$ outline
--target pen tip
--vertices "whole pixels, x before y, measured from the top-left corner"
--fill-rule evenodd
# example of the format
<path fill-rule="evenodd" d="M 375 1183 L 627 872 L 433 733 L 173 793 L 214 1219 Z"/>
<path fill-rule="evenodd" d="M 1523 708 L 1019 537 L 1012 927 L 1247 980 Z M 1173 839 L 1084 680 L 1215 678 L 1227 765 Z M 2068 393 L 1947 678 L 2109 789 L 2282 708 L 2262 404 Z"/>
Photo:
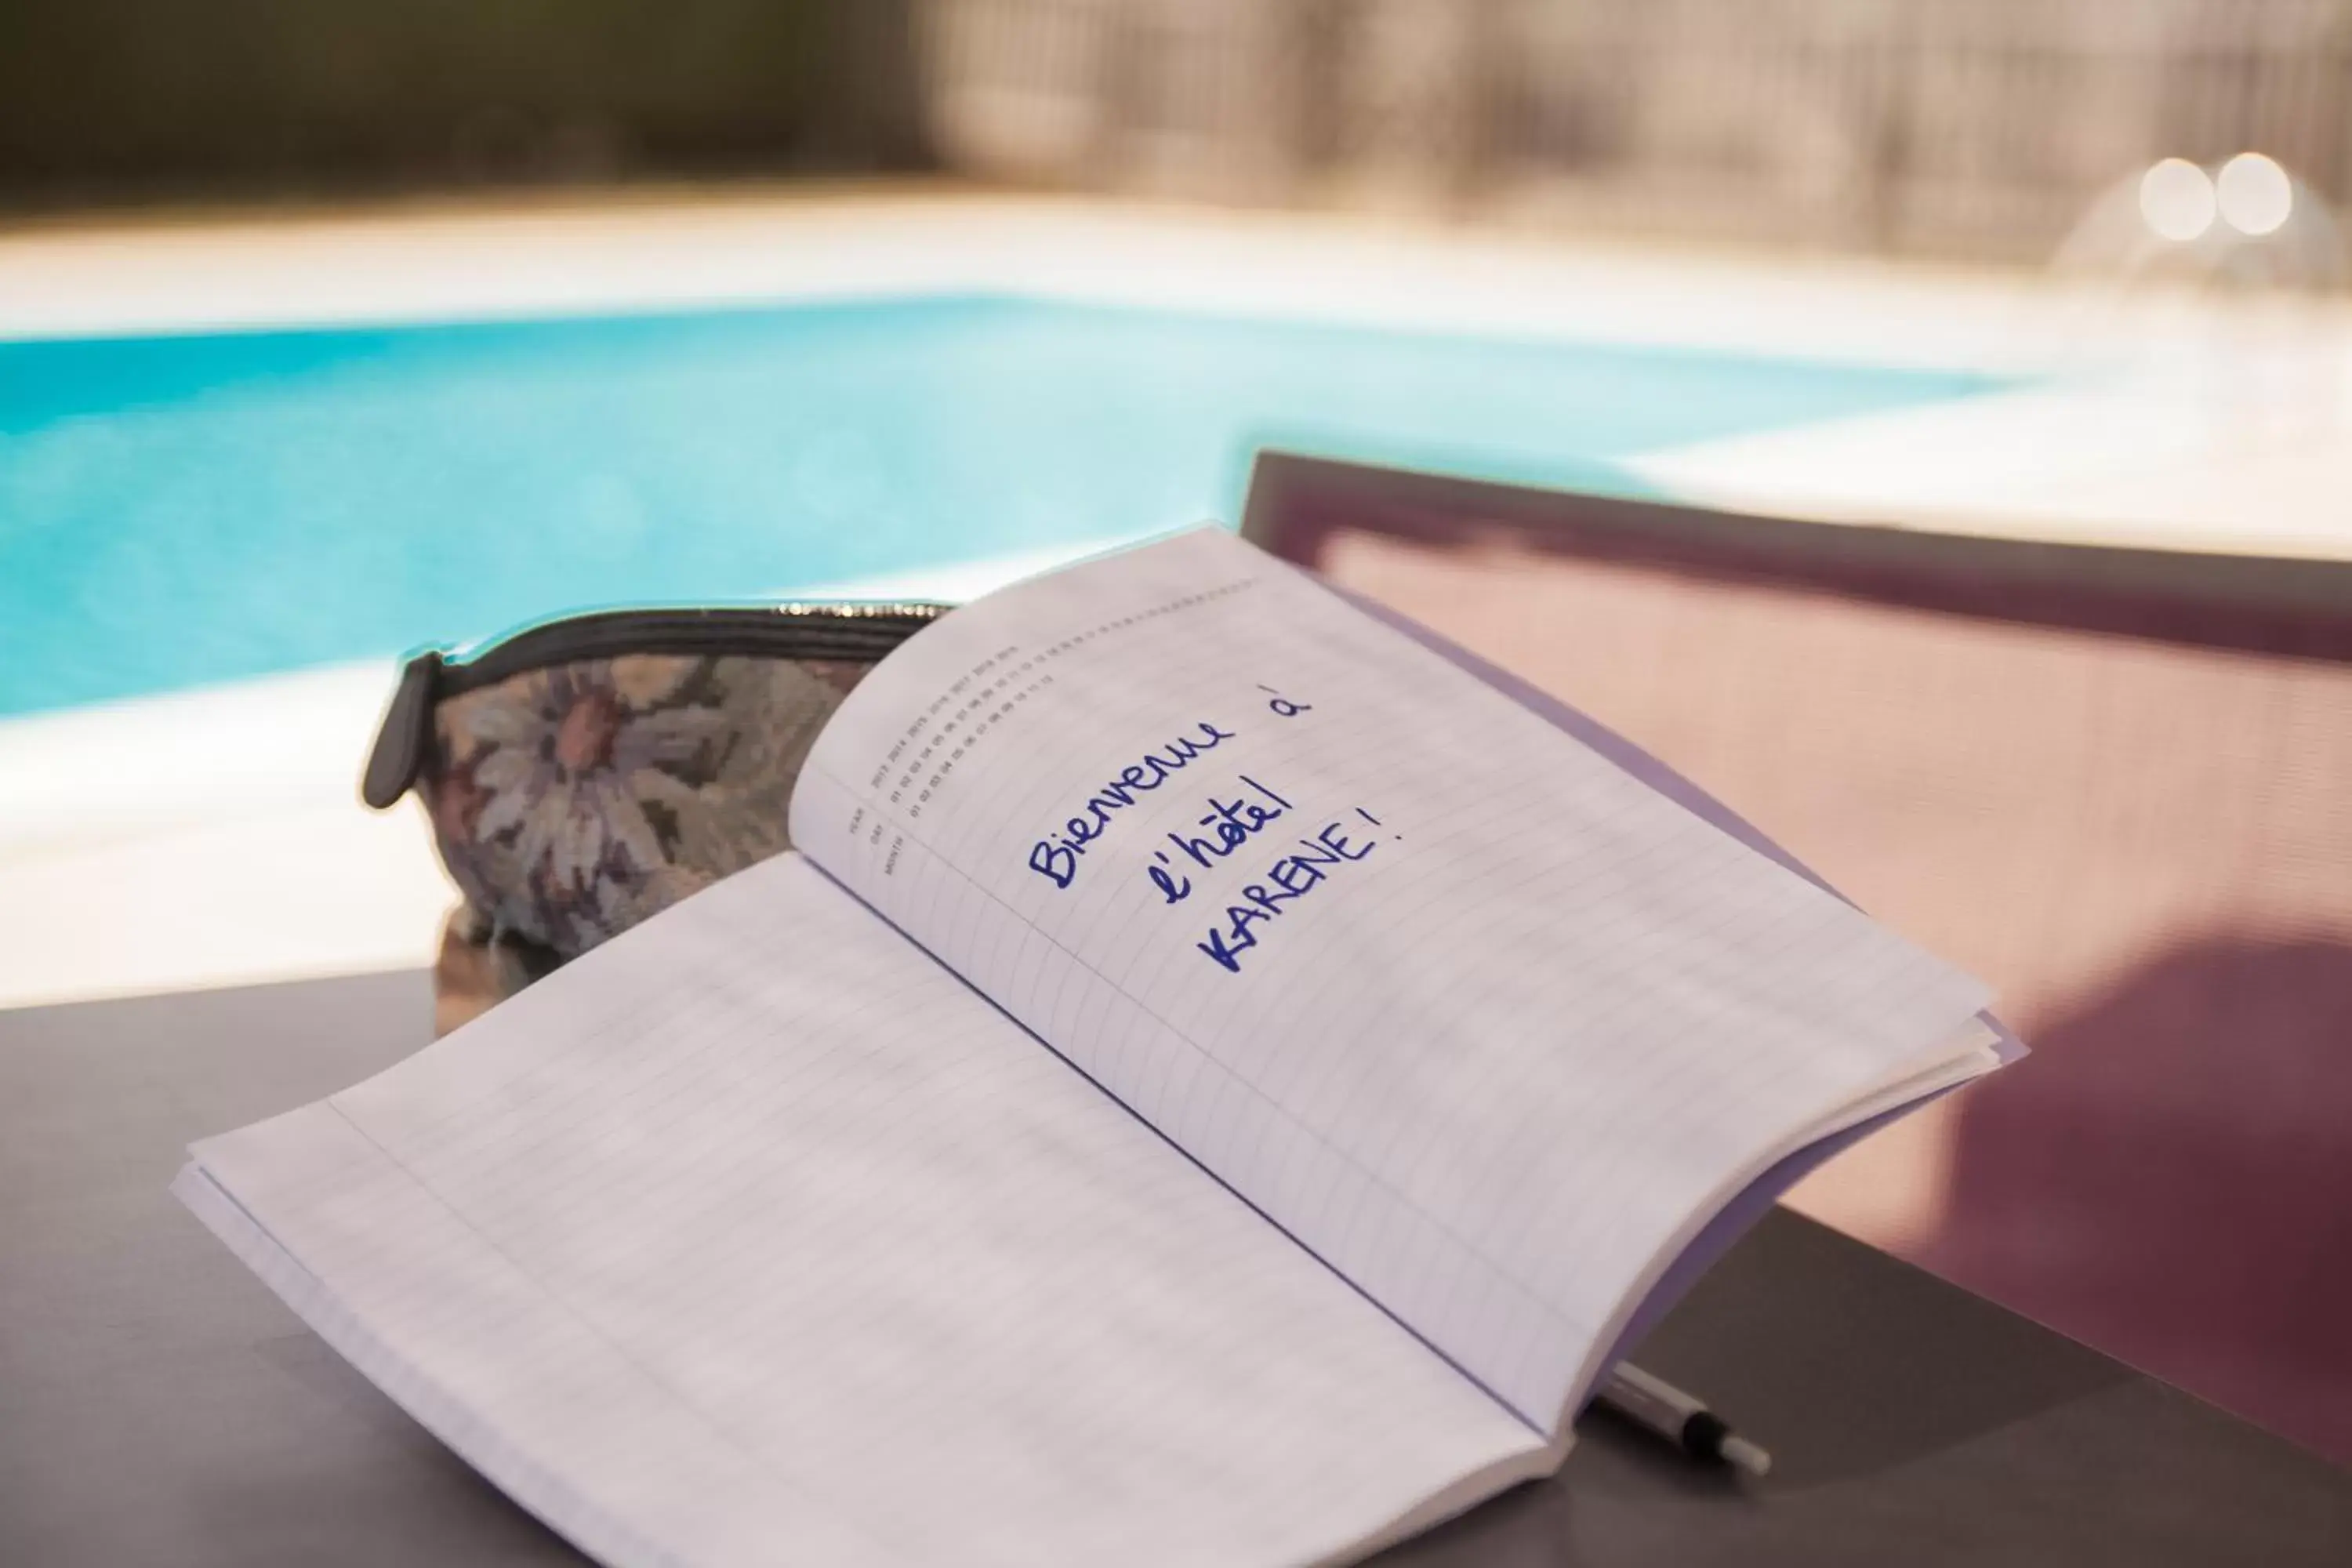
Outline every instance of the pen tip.
<path fill-rule="evenodd" d="M 1721 1444 L 1719 1452 L 1724 1460 L 1750 1476 L 1760 1479 L 1769 1474 L 1772 1462 L 1769 1453 L 1746 1438 L 1734 1434 L 1726 1436 Z"/>

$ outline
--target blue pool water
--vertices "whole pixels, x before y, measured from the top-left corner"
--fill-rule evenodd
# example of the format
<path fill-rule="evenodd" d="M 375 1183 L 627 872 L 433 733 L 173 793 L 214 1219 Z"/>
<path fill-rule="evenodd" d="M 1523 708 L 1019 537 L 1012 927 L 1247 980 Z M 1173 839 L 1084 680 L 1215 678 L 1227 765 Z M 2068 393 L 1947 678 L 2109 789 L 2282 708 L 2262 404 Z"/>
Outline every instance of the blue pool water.
<path fill-rule="evenodd" d="M 477 637 L 572 607 L 734 599 L 992 555 L 1142 535 L 1239 510 L 1252 453 L 1265 447 L 1639 494 L 1619 458 L 1669 445 L 1979 393 L 1986 378 L 1633 348 L 1477 338 L 988 297 L 941 297 L 623 317 L 0 343 L 0 714 L 31 711 Z"/>

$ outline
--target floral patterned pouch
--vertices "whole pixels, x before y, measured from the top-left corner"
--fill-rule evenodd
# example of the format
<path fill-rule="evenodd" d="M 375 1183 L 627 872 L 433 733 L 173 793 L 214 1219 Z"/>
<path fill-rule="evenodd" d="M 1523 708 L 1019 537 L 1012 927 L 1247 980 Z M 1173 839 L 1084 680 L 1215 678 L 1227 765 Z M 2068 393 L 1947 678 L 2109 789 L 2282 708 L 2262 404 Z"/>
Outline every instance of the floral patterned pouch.
<path fill-rule="evenodd" d="M 808 747 L 845 695 L 879 659 L 947 608 L 930 604 L 793 605 L 756 608 L 614 611 L 571 617 L 524 630 L 457 661 L 430 649 L 410 658 L 386 710 L 362 785 L 365 802 L 384 810 L 415 788 L 427 807 L 442 858 L 467 900 L 451 934 L 479 944 L 520 940 L 541 951 L 541 969 L 586 950 L 730 873 L 787 848 L 786 805 Z"/>

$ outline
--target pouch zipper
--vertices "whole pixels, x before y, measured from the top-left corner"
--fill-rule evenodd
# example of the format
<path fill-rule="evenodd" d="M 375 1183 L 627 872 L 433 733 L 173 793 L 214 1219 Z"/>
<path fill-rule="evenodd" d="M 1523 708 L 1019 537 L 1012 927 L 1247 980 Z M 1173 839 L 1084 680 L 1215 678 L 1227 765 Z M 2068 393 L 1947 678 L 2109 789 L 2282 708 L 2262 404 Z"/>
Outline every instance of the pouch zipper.
<path fill-rule="evenodd" d="M 378 810 L 392 806 L 413 786 L 423 764 L 434 705 L 440 700 L 490 686 L 527 671 L 582 660 L 639 655 L 770 658 L 876 662 L 950 607 L 940 604 L 907 602 L 832 605 L 788 603 L 767 606 L 613 610 L 571 616 L 522 629 L 457 660 L 440 648 L 425 648 L 408 658 L 385 711 L 361 784 L 363 802 Z"/>

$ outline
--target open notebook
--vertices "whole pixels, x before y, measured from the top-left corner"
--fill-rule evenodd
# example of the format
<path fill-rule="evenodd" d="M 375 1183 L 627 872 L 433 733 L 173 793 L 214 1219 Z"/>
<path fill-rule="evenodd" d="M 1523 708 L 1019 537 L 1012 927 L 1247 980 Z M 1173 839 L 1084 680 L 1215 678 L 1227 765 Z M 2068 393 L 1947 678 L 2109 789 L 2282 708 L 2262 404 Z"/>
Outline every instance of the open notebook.
<path fill-rule="evenodd" d="M 790 809 L 795 851 L 739 874 L 599 949 L 401 1066 L 328 1100 L 195 1146 L 179 1194 L 317 1331 L 468 1461 L 591 1553 L 617 1564 L 1286 1563 L 1354 1557 L 1560 1462 L 1573 1415 L 1653 1294 L 1737 1196 L 1822 1141 L 1983 1072 L 2000 1059 L 1980 988 L 1556 724 L 1285 564 L 1207 529 L 1034 579 L 953 612 L 896 651 L 849 696 L 812 752 Z"/>

